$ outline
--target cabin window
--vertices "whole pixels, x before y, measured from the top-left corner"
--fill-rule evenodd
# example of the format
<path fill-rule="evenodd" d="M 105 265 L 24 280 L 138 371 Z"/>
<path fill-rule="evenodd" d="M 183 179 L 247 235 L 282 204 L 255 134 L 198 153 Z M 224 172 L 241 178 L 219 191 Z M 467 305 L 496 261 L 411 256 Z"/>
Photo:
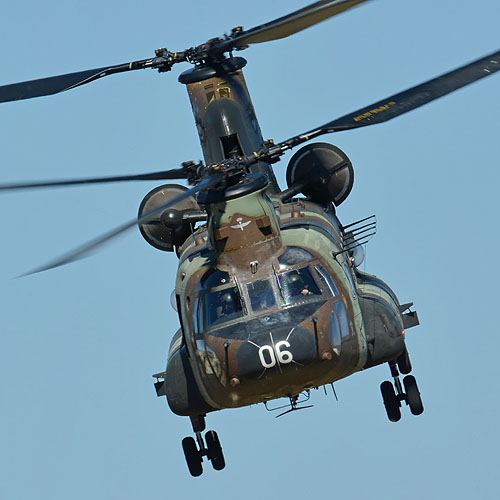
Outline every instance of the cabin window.
<path fill-rule="evenodd" d="M 272 286 L 269 280 L 260 280 L 247 284 L 247 289 L 252 309 L 254 312 L 258 312 L 275 307 L 276 305 L 276 300 Z"/>
<path fill-rule="evenodd" d="M 316 296 L 321 295 L 321 291 L 315 281 L 308 267 L 278 274 L 278 282 L 284 304 L 287 305 L 299 302 Z"/>
<path fill-rule="evenodd" d="M 240 294 L 237 287 L 233 287 L 211 292 L 207 292 L 202 295 L 202 305 L 199 312 L 200 314 L 199 323 L 204 326 L 204 329 L 235 319 L 243 315 L 243 309 Z"/>

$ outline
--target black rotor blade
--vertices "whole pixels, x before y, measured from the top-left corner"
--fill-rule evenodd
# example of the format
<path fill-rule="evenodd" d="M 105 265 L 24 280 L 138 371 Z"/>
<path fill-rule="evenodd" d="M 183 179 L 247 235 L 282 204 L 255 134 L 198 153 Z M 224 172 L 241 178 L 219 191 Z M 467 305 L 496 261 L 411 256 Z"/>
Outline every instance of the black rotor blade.
<path fill-rule="evenodd" d="M 166 55 L 148 59 L 61 75 L 6 85 L 0 87 L 0 103 L 26 99 L 56 94 L 94 81 L 107 75 L 151 67 L 162 68 L 162 71 L 168 71 L 173 64 L 187 60 L 187 55 L 183 52 L 171 53 L 167 51 Z M 244 47 L 253 43 L 259 43 L 284 38 L 356 6 L 370 0 L 321 0 L 285 16 L 246 31 L 242 31 L 232 37 L 213 43 L 209 49 L 208 53 L 221 53 Z"/>
<path fill-rule="evenodd" d="M 321 0 L 307 6 L 291 13 L 269 22 L 241 32 L 235 38 L 221 42 L 225 50 L 230 50 L 230 47 L 235 48 L 243 47 L 255 43 L 259 43 L 271 41 L 287 37 L 334 16 L 370 0 Z"/>
<path fill-rule="evenodd" d="M 161 214 L 164 210 L 190 196 L 204 189 L 214 187 L 222 181 L 223 174 L 215 174 L 204 179 L 195 186 L 173 199 L 138 218 L 132 220 L 119 226 L 112 230 L 88 242 L 68 253 L 45 265 L 41 266 L 17 277 L 22 277 L 56 268 L 75 261 L 85 257 L 92 251 L 120 235 L 137 224 L 142 224 L 148 222 L 157 215 Z"/>
<path fill-rule="evenodd" d="M 352 129 L 384 122 L 401 115 L 492 74 L 500 70 L 500 50 L 489 55 L 421 84 L 394 95 L 327 123 L 306 133 L 283 142 L 278 145 L 285 150 L 323 134 Z"/>
<path fill-rule="evenodd" d="M 25 99 L 55 94 L 61 92 L 86 84 L 108 75 L 133 70 L 142 69 L 149 67 L 153 64 L 154 58 L 138 61 L 88 70 L 40 79 L 0 86 L 0 103 Z"/>
<path fill-rule="evenodd" d="M 0 191 L 4 191 L 23 190 L 40 188 L 72 186 L 78 185 L 104 183 L 108 183 L 128 181 L 147 180 L 185 179 L 187 176 L 185 169 L 180 168 L 160 172 L 156 172 L 145 174 L 118 176 L 79 179 L 46 181 L 23 183 L 18 183 L 0 184 Z"/>

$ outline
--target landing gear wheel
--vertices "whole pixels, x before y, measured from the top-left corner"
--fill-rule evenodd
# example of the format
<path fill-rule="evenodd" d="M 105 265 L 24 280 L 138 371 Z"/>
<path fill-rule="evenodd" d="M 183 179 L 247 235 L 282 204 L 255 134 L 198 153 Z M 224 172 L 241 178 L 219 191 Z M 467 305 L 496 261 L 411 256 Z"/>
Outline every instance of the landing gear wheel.
<path fill-rule="evenodd" d="M 224 469 L 225 465 L 225 461 L 222 449 L 217 433 L 214 431 L 209 431 L 205 434 L 205 438 L 208 451 L 208 457 L 211 462 L 214 469 L 218 471 Z"/>
<path fill-rule="evenodd" d="M 182 446 L 188 467 L 190 472 L 192 476 L 196 477 L 201 475 L 203 471 L 202 464 L 202 458 L 200 453 L 197 448 L 195 440 L 191 437 L 187 437 L 182 440 Z"/>
<path fill-rule="evenodd" d="M 405 348 L 402 354 L 397 358 L 396 362 L 400 372 L 405 375 L 410 373 L 412 371 L 412 367 L 408 352 L 406 348 Z"/>
<path fill-rule="evenodd" d="M 401 418 L 400 402 L 397 396 L 396 396 L 393 384 L 389 381 L 384 381 L 380 387 L 384 404 L 386 409 L 387 415 L 390 421 L 395 422 L 399 421 Z"/>
<path fill-rule="evenodd" d="M 405 389 L 406 397 L 406 401 L 413 415 L 420 415 L 424 410 L 423 404 L 421 399 L 419 390 L 414 376 L 410 375 L 403 378 L 403 384 Z"/>

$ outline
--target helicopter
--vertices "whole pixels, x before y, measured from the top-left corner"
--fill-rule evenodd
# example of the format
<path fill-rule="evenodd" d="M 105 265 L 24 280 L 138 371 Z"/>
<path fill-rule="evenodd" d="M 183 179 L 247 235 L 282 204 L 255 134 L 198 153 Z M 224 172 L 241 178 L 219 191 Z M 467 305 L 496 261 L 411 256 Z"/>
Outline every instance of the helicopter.
<path fill-rule="evenodd" d="M 158 374 L 158 395 L 165 395 L 173 411 L 191 417 L 198 444 L 191 437 L 182 442 L 191 473 L 199 476 L 202 458 L 207 455 L 215 469 L 223 467 L 224 461 L 216 433 L 209 431 L 203 441 L 204 415 L 215 409 L 247 405 L 283 396 L 291 398 L 291 409 L 297 409 L 297 397 L 302 391 L 334 381 L 374 365 L 389 362 L 395 383 L 384 383 L 382 391 L 390 420 L 398 420 L 400 403 L 406 401 L 414 414 L 423 410 L 416 386 L 409 378 L 402 388 L 396 369 L 405 374 L 411 370 L 401 330 L 417 325 L 418 319 L 407 304 L 400 305 L 392 290 L 384 283 L 359 271 L 363 244 L 375 229 L 370 219 L 344 227 L 336 217 L 334 208 L 344 201 L 352 188 L 353 168 L 343 151 L 324 143 L 304 147 L 292 158 L 287 172 L 288 190 L 280 191 L 269 167 L 286 151 L 320 135 L 386 121 L 498 70 L 498 52 L 429 82 L 379 102 L 313 130 L 277 144 L 262 139 L 242 76 L 244 61 L 231 55 L 232 51 L 307 26 L 361 2 L 318 2 L 268 24 L 247 30 L 237 28 L 228 36 L 177 54 L 161 48 L 153 59 L 0 88 L 4 100 L 26 98 L 68 89 L 112 73 L 150 67 L 165 71 L 178 62 L 194 62 L 195 67 L 180 78 L 188 87 L 207 165 L 188 163 L 174 171 L 110 179 L 91 179 L 42 184 L 48 186 L 141 179 L 187 179 L 194 187 L 189 190 L 170 185 L 160 187 L 145 197 L 137 219 L 67 256 L 34 271 L 42 271 L 71 261 L 138 222 L 145 240 L 162 250 L 178 252 L 179 268 L 175 298 L 182 328 L 174 337 L 166 371 Z M 29 185 L 3 186 L 3 190 L 40 187 L 42 182 Z M 367 317 L 383 325 L 369 330 Z M 307 198 L 293 199 L 300 192 Z"/>

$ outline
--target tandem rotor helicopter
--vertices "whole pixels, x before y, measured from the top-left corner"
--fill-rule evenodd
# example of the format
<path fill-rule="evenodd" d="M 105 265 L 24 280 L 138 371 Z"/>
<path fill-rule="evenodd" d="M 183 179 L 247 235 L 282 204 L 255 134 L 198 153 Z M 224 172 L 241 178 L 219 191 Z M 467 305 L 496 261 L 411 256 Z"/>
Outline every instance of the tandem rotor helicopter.
<path fill-rule="evenodd" d="M 195 436 L 181 440 L 190 474 L 200 476 L 204 457 L 219 471 L 226 463 L 216 431 L 209 430 L 203 435 L 207 413 L 289 397 L 289 412 L 304 408 L 300 396 L 365 369 L 388 362 L 393 380 L 381 383 L 382 398 L 390 421 L 399 421 L 403 401 L 416 416 L 424 410 L 405 342 L 404 331 L 420 323 L 411 303 L 401 304 L 392 289 L 382 280 L 362 271 L 363 246 L 376 231 L 373 216 L 344 226 L 337 217 L 335 209 L 350 195 L 355 174 L 350 160 L 340 148 L 324 142 L 305 144 L 292 156 L 287 168 L 287 189 L 281 190 L 270 167 L 287 151 L 322 135 L 385 122 L 500 70 L 500 51 L 279 143 L 263 139 L 243 74 L 246 60 L 233 54 L 255 44 L 284 38 L 368 1 L 364 0 L 321 0 L 270 22 L 246 30 L 237 26 L 228 34 L 176 53 L 161 47 L 152 58 L 0 87 L 0 103 L 60 93 L 116 73 L 148 68 L 167 73 L 176 63 L 187 62 L 194 66 L 180 75 L 179 81 L 187 87 L 204 156 L 204 163 L 184 162 L 180 168 L 147 174 L 0 185 L 2 191 L 142 180 L 186 180 L 191 188 L 175 184 L 160 185 L 146 195 L 139 208 L 138 217 L 31 273 L 44 271 L 72 262 L 137 224 L 147 242 L 159 250 L 176 253 L 179 259 L 174 298 L 181 328 L 173 335 L 165 371 L 155 374 L 157 396 L 165 396 L 173 413 L 190 418 Z"/>

